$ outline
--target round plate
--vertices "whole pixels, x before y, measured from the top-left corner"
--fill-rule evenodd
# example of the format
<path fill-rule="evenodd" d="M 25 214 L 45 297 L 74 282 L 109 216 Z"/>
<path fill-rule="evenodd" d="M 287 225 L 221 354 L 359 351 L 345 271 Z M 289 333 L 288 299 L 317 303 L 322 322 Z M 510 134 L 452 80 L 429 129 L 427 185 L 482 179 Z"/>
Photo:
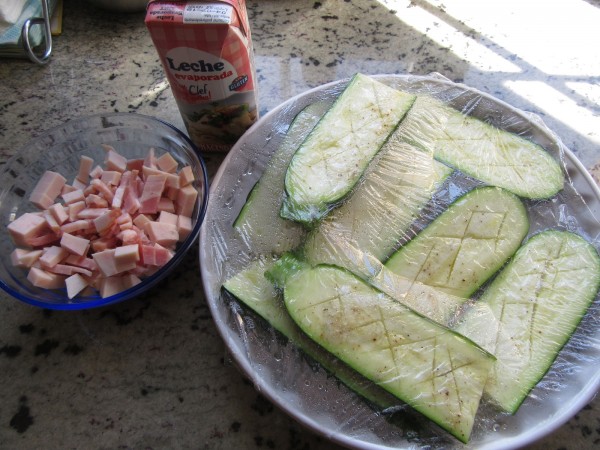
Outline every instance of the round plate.
<path fill-rule="evenodd" d="M 590 401 L 600 385 L 600 326 L 600 300 L 596 298 L 574 335 L 563 349 L 547 374 L 533 390 L 514 416 L 500 413 L 484 401 L 480 406 L 469 444 L 465 446 L 433 423 L 401 403 L 390 411 L 378 412 L 283 338 L 262 320 L 221 290 L 222 282 L 245 266 L 253 257 L 252 251 L 234 234 L 232 224 L 244 203 L 249 192 L 262 173 L 281 142 L 291 121 L 302 108 L 316 101 L 333 101 L 346 86 L 348 79 L 321 86 L 289 100 L 263 117 L 249 130 L 229 153 L 212 182 L 209 205 L 200 236 L 200 261 L 205 293 L 216 324 L 235 361 L 260 392 L 305 426 L 341 445 L 363 449 L 403 448 L 407 447 L 501 449 L 520 447 L 550 433 L 568 420 Z M 469 114 L 536 142 L 561 161 L 567 180 L 565 187 L 557 196 L 545 201 L 525 201 L 530 217 L 530 235 L 550 227 L 571 230 L 581 235 L 598 247 L 600 232 L 600 191 L 583 166 L 542 121 L 481 92 L 436 76 L 379 75 L 374 78 L 392 87 L 416 93 L 430 94 Z M 469 178 L 454 174 L 441 195 L 449 202 L 469 188 Z"/>

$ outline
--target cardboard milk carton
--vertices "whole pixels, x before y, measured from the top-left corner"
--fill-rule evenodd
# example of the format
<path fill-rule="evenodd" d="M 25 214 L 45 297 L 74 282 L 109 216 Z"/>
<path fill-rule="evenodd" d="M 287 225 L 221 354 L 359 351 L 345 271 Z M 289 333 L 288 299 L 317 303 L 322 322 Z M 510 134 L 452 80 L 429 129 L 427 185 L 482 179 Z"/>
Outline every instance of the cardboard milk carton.
<path fill-rule="evenodd" d="M 166 75 L 190 137 L 203 152 L 226 152 L 257 118 L 257 96 L 252 44 L 245 0 L 195 1 L 167 1 L 155 0 L 148 4 L 145 22 L 158 53 Z"/>

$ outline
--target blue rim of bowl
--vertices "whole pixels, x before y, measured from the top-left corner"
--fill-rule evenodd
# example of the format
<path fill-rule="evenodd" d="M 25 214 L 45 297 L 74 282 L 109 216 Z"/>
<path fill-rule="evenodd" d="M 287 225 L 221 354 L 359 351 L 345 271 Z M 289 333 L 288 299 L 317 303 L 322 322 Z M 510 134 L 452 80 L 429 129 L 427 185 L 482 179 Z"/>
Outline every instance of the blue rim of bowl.
<path fill-rule="evenodd" d="M 158 118 L 137 113 L 101 113 L 67 121 L 47 130 L 34 139 L 39 138 L 70 123 L 97 117 L 115 117 L 120 116 L 124 117 L 129 115 L 161 123 L 176 132 L 190 147 L 198 157 L 202 171 L 203 179 L 202 186 L 203 190 L 201 208 L 194 226 L 188 237 L 179 247 L 171 260 L 150 277 L 142 280 L 139 284 L 112 296 L 79 303 L 75 300 L 71 303 L 47 303 L 30 298 L 21 294 L 13 289 L 0 279 L 0 288 L 16 299 L 33 306 L 54 310 L 82 310 L 106 306 L 130 299 L 153 287 L 160 282 L 175 268 L 191 247 L 198 239 L 200 229 L 205 217 L 209 196 L 208 174 L 205 162 L 199 149 L 186 134 L 170 123 Z"/>

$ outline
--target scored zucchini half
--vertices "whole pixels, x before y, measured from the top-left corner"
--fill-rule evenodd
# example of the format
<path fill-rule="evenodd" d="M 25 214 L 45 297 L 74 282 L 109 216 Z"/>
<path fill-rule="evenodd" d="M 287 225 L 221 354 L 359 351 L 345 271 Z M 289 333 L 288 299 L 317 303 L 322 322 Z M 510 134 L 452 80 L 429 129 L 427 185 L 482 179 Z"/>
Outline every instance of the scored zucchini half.
<path fill-rule="evenodd" d="M 364 75 L 357 74 L 351 80 L 346 88 L 297 150 L 288 167 L 285 177 L 285 197 L 281 210 L 282 217 L 308 224 L 323 217 L 332 207 L 351 191 L 373 158 L 412 105 L 417 96 L 399 91 Z"/>
<path fill-rule="evenodd" d="M 476 304 L 465 313 L 454 330 L 472 339 L 498 357 L 485 388 L 486 394 L 506 412 L 515 413 L 531 390 L 547 372 L 560 350 L 566 343 L 597 294 L 600 283 L 600 259 L 595 248 L 581 237 L 570 232 L 548 230 L 535 235 L 517 252 L 514 258 L 490 285 Z"/>
<path fill-rule="evenodd" d="M 315 360 L 325 369 L 349 388 L 382 410 L 398 404 L 397 400 L 387 392 L 365 379 L 344 363 L 338 360 L 330 354 L 326 353 L 311 340 L 306 337 L 291 318 L 283 304 L 282 293 L 264 276 L 274 265 L 278 260 L 274 258 L 260 258 L 253 261 L 243 269 L 225 281 L 223 287 L 235 297 L 261 317 L 300 349 Z"/>
<path fill-rule="evenodd" d="M 488 184 L 504 188 L 522 197 L 537 199 L 550 198 L 563 188 L 564 174 L 558 162 L 541 146 L 520 136 L 495 127 L 474 117 L 466 115 L 438 101 L 436 108 L 439 114 L 447 118 L 445 126 L 437 130 L 434 151 L 435 158 L 471 176 Z"/>
<path fill-rule="evenodd" d="M 480 400 L 494 357 L 466 338 L 414 312 L 363 281 L 344 269 L 322 265 L 302 268 L 288 277 L 284 285 L 284 299 L 287 310 L 303 331 L 320 345 L 366 377 L 396 396 L 464 442 L 469 439 Z"/>
<path fill-rule="evenodd" d="M 423 208 L 452 171 L 449 167 L 434 160 L 432 152 L 422 149 L 433 146 L 433 131 L 443 126 L 442 118 L 433 114 L 421 103 L 427 99 L 420 96 L 400 124 L 383 146 L 381 150 L 350 197 L 341 205 L 332 211 L 310 232 L 304 245 L 304 257 L 313 265 L 325 263 L 344 267 L 357 274 L 367 277 L 371 275 L 369 268 L 377 262 L 364 263 L 370 259 L 386 260 L 402 238 L 406 238 L 408 229 Z"/>
<path fill-rule="evenodd" d="M 279 214 L 282 202 L 285 172 L 294 153 L 306 136 L 314 127 L 328 108 L 327 102 L 315 102 L 302 110 L 293 120 L 281 144 L 271 159 L 263 174 L 254 186 L 233 225 L 234 228 L 255 254 L 280 254 L 296 247 L 301 243 L 305 236 L 305 231 L 301 224 L 281 218 Z"/>
<path fill-rule="evenodd" d="M 468 298 L 488 279 L 516 252 L 529 230 L 529 222 L 526 208 L 517 196 L 503 189 L 489 186 L 476 188 L 460 197 L 446 210 L 411 240 L 390 257 L 385 266 L 388 270 L 402 277 L 428 285 L 454 296 Z"/>

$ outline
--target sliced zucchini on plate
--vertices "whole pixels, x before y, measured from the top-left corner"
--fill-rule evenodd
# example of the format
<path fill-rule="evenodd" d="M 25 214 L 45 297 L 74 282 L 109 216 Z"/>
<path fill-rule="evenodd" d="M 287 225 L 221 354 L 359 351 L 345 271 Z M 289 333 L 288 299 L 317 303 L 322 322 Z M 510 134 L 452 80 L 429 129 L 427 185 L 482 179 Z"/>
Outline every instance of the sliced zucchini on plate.
<path fill-rule="evenodd" d="M 570 232 L 549 230 L 533 236 L 516 254 L 514 258 L 486 290 L 480 299 L 462 318 L 455 330 L 478 343 L 496 356 L 497 360 L 485 388 L 486 394 L 505 411 L 512 413 L 516 411 L 532 389 L 546 373 L 560 351 L 574 331 L 596 295 L 600 284 L 600 259 L 595 248 L 581 237 Z"/>
<path fill-rule="evenodd" d="M 291 160 L 285 176 L 285 190 L 286 194 L 281 211 L 282 217 L 309 224 L 323 217 L 333 205 L 340 201 L 352 190 L 373 158 L 412 105 L 415 99 L 415 95 L 399 91 L 364 75 L 356 74 L 347 87 L 298 149 Z"/>

